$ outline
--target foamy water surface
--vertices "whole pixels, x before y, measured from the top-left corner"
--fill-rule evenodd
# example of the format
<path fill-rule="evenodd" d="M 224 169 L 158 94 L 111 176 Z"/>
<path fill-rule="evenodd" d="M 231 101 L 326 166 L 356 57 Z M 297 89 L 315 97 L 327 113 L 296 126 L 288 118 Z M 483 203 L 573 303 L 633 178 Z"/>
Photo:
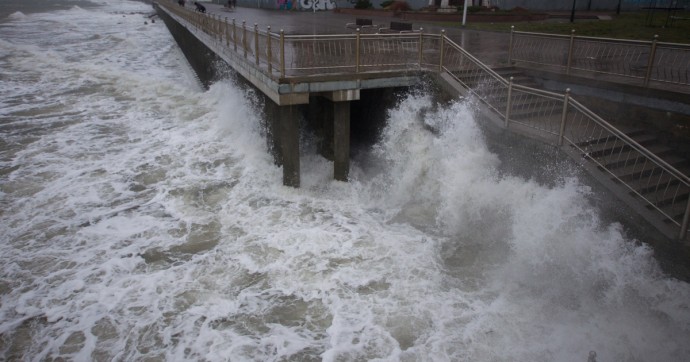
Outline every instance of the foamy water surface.
<path fill-rule="evenodd" d="M 628 240 L 621 224 L 606 224 L 590 201 L 590 189 L 566 172 L 553 186 L 503 172 L 500 158 L 491 152 L 469 106 L 461 101 L 435 109 L 428 95 L 411 93 L 389 112 L 389 121 L 377 145 L 352 165 L 351 183 L 332 181 L 332 165 L 305 146 L 302 157 L 302 189 L 281 186 L 282 173 L 269 155 L 254 98 L 227 78 L 203 90 L 162 22 L 148 22 L 150 7 L 138 2 L 102 0 L 89 7 L 28 14 L 14 13 L 0 23 L 0 295 L 0 347 L 3 359 L 144 360 L 363 361 L 585 361 L 593 350 L 598 361 L 681 361 L 690 359 L 690 286 L 661 273 L 648 248 Z"/>

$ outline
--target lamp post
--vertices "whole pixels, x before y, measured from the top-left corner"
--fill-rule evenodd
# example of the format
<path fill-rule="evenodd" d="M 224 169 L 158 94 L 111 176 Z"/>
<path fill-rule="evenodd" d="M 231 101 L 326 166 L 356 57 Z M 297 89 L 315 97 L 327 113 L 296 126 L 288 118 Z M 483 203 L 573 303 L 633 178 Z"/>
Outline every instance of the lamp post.
<path fill-rule="evenodd" d="M 465 27 L 466 21 L 467 12 L 468 8 L 468 0 L 464 0 L 463 2 L 464 4 L 463 15 L 462 22 L 462 26 Z"/>

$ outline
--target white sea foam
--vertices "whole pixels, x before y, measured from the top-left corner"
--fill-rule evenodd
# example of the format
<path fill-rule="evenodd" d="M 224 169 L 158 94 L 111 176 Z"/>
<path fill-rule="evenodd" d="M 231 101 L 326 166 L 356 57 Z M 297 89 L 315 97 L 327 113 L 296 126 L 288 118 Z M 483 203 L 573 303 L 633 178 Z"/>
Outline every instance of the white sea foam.
<path fill-rule="evenodd" d="M 32 15 L 0 30 L 4 47 L 12 50 L 3 67 L 0 118 L 3 137 L 0 209 L 0 332 L 5 338 L 1 347 L 5 359 L 66 359 L 275 360 L 584 361 L 593 349 L 601 360 L 678 361 L 689 357 L 690 317 L 688 284 L 662 276 L 648 249 L 627 240 L 621 224 L 606 225 L 588 200 L 590 189 L 568 174 L 552 186 L 504 173 L 498 156 L 492 153 L 467 104 L 460 102 L 434 108 L 428 96 L 411 94 L 389 112 L 389 123 L 368 159 L 378 167 L 352 163 L 352 182 L 331 181 L 332 164 L 305 148 L 302 160 L 302 189 L 281 186 L 281 171 L 268 155 L 261 119 L 252 97 L 228 79 L 202 90 L 161 22 L 144 26 L 141 15 L 125 15 L 145 9 L 141 3 L 114 1 L 96 9 L 80 9 Z M 37 34 L 56 34 L 50 40 Z"/>
<path fill-rule="evenodd" d="M 8 16 L 8 19 L 13 20 L 21 20 L 27 17 L 26 16 L 24 13 L 23 13 L 19 11 L 13 13 Z"/>

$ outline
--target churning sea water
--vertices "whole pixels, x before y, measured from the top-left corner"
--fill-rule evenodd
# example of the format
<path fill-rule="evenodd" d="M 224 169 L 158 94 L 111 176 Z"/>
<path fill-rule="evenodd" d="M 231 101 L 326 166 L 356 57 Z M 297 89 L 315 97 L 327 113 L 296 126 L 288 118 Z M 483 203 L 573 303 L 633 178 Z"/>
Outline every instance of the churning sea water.
<path fill-rule="evenodd" d="M 13 11 L 0 22 L 0 360 L 53 360 L 364 361 L 586 361 L 594 351 L 598 361 L 682 361 L 690 358 L 690 285 L 663 275 L 649 249 L 629 240 L 620 224 L 604 222 L 599 210 L 588 201 L 589 188 L 571 176 L 549 185 L 502 171 L 501 159 L 491 151 L 469 105 L 460 101 L 433 109 L 431 97 L 413 92 L 391 109 L 379 142 L 353 165 L 349 184 L 331 180 L 332 164 L 303 147 L 301 189 L 281 186 L 281 172 L 269 155 L 254 98 L 230 79 L 218 81 L 207 90 L 201 86 L 164 25 L 145 18 L 152 8 L 140 2 L 101 0 L 79 7 L 67 1 L 31 11 Z M 428 133 L 418 114 L 439 132 Z"/>

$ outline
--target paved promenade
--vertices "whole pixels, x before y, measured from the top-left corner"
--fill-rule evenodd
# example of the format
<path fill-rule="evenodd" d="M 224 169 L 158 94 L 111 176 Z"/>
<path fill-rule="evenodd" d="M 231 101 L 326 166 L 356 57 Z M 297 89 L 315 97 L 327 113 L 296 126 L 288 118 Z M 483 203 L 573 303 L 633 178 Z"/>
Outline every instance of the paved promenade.
<path fill-rule="evenodd" d="M 234 11 L 230 11 L 218 4 L 205 4 L 207 12 L 218 15 L 229 20 L 235 18 L 238 24 L 245 20 L 248 27 L 253 27 L 254 23 L 258 24 L 260 28 L 265 30 L 267 26 L 271 26 L 271 31 L 276 33 L 283 29 L 286 34 L 334 34 L 351 33 L 353 29 L 348 29 L 344 25 L 355 21 L 356 16 L 351 14 L 343 14 L 330 11 L 319 11 L 315 12 L 303 11 L 285 11 L 238 7 Z M 507 65 L 509 42 L 509 34 L 505 33 L 469 30 L 458 28 L 447 28 L 445 33 L 458 44 L 463 47 L 487 65 L 494 66 Z M 424 28 L 424 32 L 431 33 L 440 33 L 444 28 L 430 23 L 412 22 L 414 29 Z M 378 24 L 387 27 L 391 21 L 396 21 L 396 18 L 365 16 L 372 19 L 374 24 Z M 187 7 L 194 6 L 188 3 Z"/>

